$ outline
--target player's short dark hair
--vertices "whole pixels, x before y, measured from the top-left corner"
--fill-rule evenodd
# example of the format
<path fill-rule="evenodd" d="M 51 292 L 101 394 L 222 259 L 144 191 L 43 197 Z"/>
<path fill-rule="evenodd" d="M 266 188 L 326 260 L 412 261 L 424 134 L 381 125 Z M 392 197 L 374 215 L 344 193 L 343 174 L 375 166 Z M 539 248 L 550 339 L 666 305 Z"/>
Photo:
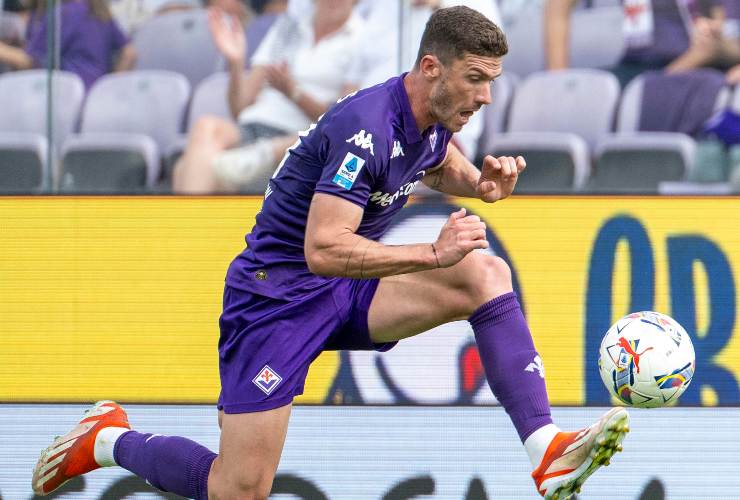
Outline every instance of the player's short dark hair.
<path fill-rule="evenodd" d="M 464 6 L 457 6 L 438 10 L 433 13 L 427 23 L 422 37 L 416 62 L 417 67 L 424 55 L 435 55 L 445 66 L 455 59 L 462 59 L 466 53 L 489 57 L 503 57 L 508 51 L 508 46 L 505 35 L 499 27 L 478 11 Z"/>

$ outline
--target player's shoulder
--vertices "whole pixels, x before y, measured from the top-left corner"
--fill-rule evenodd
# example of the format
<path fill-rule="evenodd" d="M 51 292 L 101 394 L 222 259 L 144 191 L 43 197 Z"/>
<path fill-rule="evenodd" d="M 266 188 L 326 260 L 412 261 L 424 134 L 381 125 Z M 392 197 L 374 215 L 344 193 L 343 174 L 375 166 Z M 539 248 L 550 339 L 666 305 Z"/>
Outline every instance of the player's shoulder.
<path fill-rule="evenodd" d="M 398 119 L 398 106 L 393 94 L 393 78 L 387 82 L 352 93 L 339 100 L 329 113 L 327 124 L 335 132 L 349 134 L 346 139 L 357 142 L 366 141 L 372 141 L 374 148 L 387 148 L 387 144 L 392 141 L 394 124 Z"/>

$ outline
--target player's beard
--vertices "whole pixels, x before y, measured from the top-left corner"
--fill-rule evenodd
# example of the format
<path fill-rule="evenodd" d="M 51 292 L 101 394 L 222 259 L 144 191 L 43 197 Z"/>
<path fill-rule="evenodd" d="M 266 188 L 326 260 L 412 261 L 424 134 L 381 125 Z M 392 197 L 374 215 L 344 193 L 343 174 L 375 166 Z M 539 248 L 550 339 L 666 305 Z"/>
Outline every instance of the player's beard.
<path fill-rule="evenodd" d="M 436 121 L 444 126 L 449 130 L 454 132 L 459 131 L 452 128 L 457 126 L 454 121 L 456 114 L 452 100 L 452 94 L 449 89 L 446 76 L 442 76 L 440 80 L 439 85 L 436 90 L 430 96 L 430 106 L 432 114 Z"/>

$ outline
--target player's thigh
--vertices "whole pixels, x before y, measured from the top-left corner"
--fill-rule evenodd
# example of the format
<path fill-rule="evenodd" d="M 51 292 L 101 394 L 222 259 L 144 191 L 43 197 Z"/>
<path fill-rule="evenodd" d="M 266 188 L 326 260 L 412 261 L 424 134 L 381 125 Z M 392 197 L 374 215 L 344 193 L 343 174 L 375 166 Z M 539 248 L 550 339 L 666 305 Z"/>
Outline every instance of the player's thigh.
<path fill-rule="evenodd" d="M 465 319 L 479 306 L 497 296 L 511 291 L 511 276 L 509 268 L 501 258 L 474 251 L 453 267 L 387 277 L 381 279 L 368 311 L 368 327 L 372 341 L 377 343 L 393 341 L 415 335 L 447 322 Z"/>
<path fill-rule="evenodd" d="M 291 408 L 290 404 L 271 410 L 256 412 L 232 414 L 220 413 L 221 434 L 219 454 L 213 463 L 208 482 L 209 499 L 222 500 L 241 500 L 245 498 L 266 498 L 269 493 L 285 440 Z"/>

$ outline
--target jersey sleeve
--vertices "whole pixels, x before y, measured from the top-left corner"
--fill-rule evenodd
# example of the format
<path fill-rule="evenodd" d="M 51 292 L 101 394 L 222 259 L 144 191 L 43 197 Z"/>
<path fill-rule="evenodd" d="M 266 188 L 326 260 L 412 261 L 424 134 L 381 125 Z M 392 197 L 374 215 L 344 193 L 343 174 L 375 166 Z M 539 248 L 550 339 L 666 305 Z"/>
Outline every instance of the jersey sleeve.
<path fill-rule="evenodd" d="M 347 113 L 335 114 L 322 128 L 322 141 L 320 155 L 323 165 L 322 173 L 314 191 L 338 196 L 364 208 L 374 187 L 385 175 L 389 157 L 387 144 L 379 128 L 373 126 L 370 120 L 364 120 L 355 113 Z"/>

